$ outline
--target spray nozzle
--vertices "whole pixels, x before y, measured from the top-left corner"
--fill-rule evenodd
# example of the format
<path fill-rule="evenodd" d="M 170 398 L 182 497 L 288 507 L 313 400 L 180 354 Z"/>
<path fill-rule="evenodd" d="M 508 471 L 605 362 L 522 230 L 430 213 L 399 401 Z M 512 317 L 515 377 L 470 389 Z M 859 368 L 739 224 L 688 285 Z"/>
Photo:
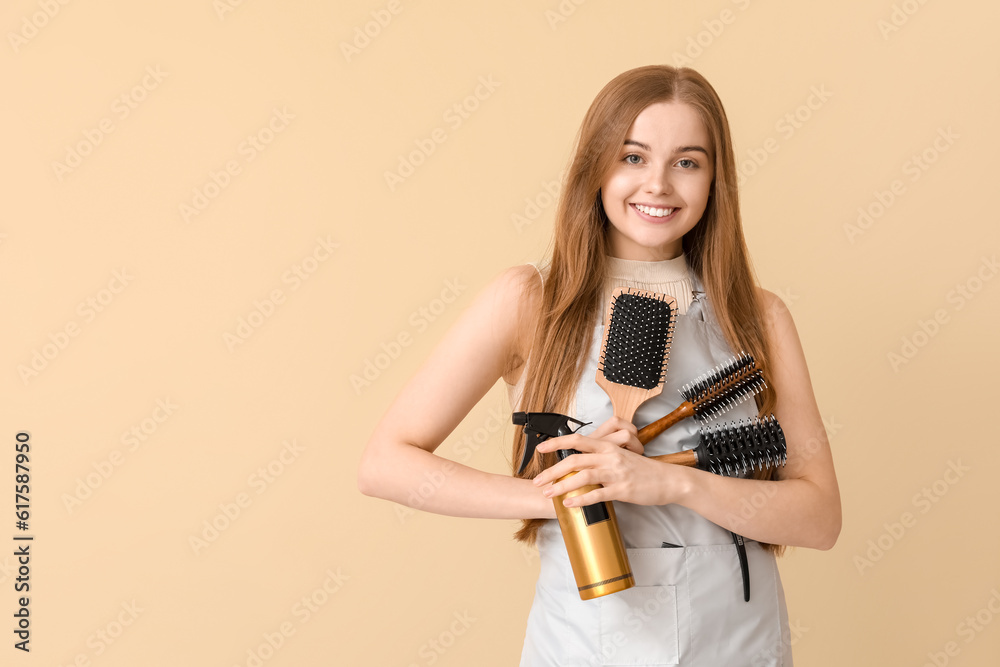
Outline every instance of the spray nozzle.
<path fill-rule="evenodd" d="M 557 413 L 541 412 L 514 412 L 511 419 L 515 425 L 523 426 L 525 435 L 525 445 L 518 470 L 518 475 L 522 473 L 535 453 L 537 445 L 552 437 L 557 437 L 574 433 L 591 422 L 583 422 L 568 416 Z"/>

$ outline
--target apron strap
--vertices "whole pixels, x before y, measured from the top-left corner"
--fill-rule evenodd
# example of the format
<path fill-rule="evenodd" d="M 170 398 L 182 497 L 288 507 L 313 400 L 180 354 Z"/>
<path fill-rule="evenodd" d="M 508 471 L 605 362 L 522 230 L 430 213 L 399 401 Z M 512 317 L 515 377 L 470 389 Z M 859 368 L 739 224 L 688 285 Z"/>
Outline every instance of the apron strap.
<path fill-rule="evenodd" d="M 705 309 L 707 302 L 706 294 L 700 280 L 692 272 L 691 276 L 692 280 L 692 300 L 685 315 L 689 318 L 700 321 L 705 321 Z"/>

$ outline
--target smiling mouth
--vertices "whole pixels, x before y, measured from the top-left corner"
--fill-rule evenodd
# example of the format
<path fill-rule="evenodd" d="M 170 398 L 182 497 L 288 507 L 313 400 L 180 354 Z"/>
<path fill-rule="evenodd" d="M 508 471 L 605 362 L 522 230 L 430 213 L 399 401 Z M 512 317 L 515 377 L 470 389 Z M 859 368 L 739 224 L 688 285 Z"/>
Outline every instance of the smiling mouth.
<path fill-rule="evenodd" d="M 636 209 L 647 215 L 654 217 L 667 217 L 677 210 L 677 207 L 669 208 L 658 208 L 637 204 L 632 204 Z"/>

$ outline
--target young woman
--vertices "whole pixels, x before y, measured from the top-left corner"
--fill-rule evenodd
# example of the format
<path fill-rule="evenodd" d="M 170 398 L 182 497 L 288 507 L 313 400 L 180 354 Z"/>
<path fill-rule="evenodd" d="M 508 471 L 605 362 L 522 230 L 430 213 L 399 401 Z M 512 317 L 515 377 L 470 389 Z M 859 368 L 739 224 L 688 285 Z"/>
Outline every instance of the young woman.
<path fill-rule="evenodd" d="M 554 245 L 549 262 L 509 268 L 481 293 L 389 409 L 368 443 L 358 477 L 361 492 L 408 505 L 411 492 L 435 472 L 448 480 L 419 509 L 454 516 L 523 519 L 515 539 L 538 545 L 541 567 L 522 652 L 522 665 L 791 665 L 787 613 L 775 559 L 785 545 L 830 549 L 841 528 L 840 498 L 831 454 L 794 324 L 787 308 L 775 295 L 756 286 L 742 232 L 734 155 L 727 118 L 716 92 L 700 74 L 688 68 L 649 65 L 622 73 L 603 88 L 586 114 L 557 209 Z M 774 413 L 785 433 L 787 465 L 749 478 L 725 477 L 648 458 L 696 446 L 699 426 L 693 418 L 681 422 L 642 447 L 636 425 L 613 417 L 610 401 L 595 379 L 604 315 L 612 291 L 623 284 L 676 297 L 678 313 L 664 390 L 637 410 L 635 422 L 642 426 L 668 413 L 684 399 L 675 390 L 741 351 L 751 353 L 763 369 L 768 389 L 719 418 L 724 422 Z M 593 424 L 576 433 L 547 441 L 522 476 L 491 475 L 435 456 L 434 450 L 501 376 L 507 382 L 513 410 L 560 412 Z M 590 483 L 603 487 L 566 501 L 571 507 L 612 500 L 637 585 L 624 591 L 584 602 L 579 597 L 551 498 Z M 752 596 L 746 602 L 733 532 L 745 537 Z M 524 447 L 524 435 L 516 428 L 512 459 L 516 467 Z M 557 461 L 557 449 L 575 449 L 581 453 Z"/>

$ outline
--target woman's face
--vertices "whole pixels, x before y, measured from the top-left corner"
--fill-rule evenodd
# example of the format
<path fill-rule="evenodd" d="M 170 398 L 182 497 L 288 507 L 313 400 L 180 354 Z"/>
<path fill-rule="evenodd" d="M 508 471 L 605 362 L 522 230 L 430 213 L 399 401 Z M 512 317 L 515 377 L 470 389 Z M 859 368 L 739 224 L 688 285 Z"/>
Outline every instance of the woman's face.
<path fill-rule="evenodd" d="M 629 130 L 615 165 L 605 177 L 600 190 L 604 209 L 611 223 L 608 233 L 612 257 L 651 261 L 676 258 L 682 251 L 682 237 L 697 224 L 705 211 L 715 171 L 709 134 L 694 107 L 680 102 L 659 102 L 646 107 L 636 118 Z"/>

